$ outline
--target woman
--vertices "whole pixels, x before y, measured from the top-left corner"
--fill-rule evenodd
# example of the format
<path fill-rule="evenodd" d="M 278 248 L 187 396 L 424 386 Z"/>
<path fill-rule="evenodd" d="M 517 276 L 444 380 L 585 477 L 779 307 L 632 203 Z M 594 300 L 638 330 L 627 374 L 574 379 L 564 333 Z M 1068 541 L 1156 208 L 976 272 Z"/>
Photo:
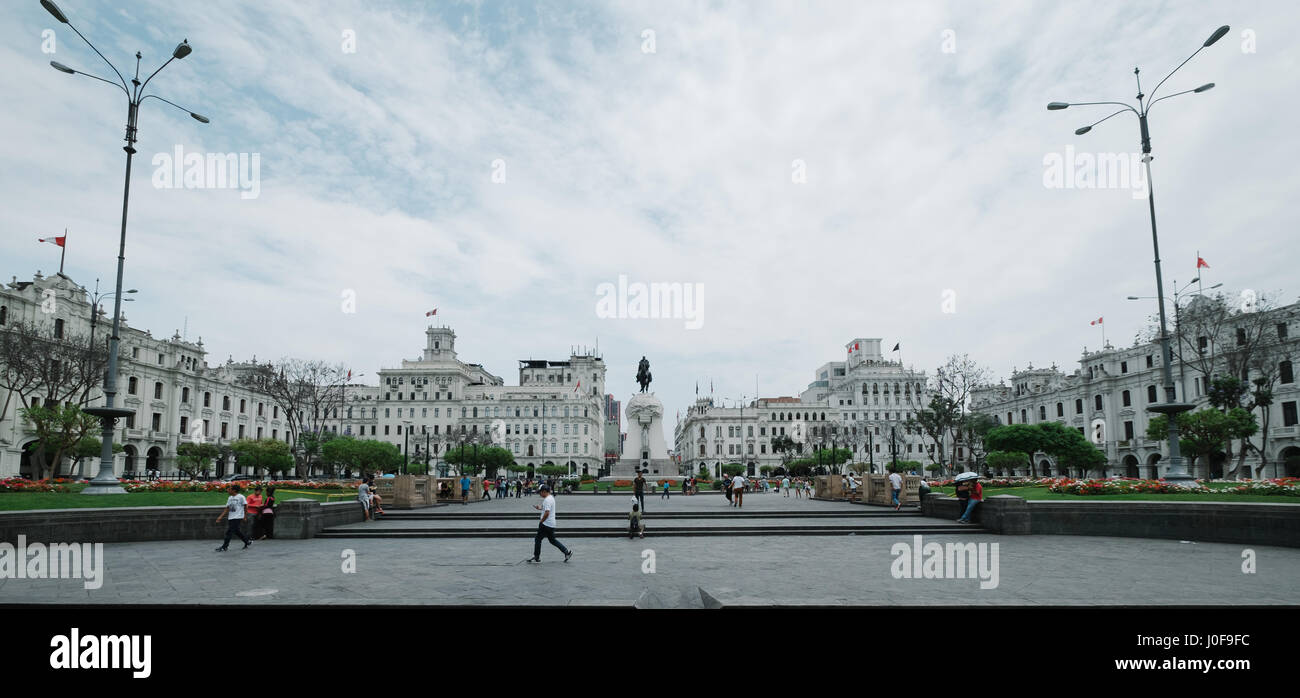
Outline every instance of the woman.
<path fill-rule="evenodd" d="M 967 524 L 973 523 L 970 518 L 977 504 L 982 503 L 982 486 L 977 479 L 959 484 L 967 486 L 967 492 L 968 502 L 961 517 L 956 520 L 960 523 Z"/>
<path fill-rule="evenodd" d="M 257 540 L 263 540 L 269 538 L 273 538 L 275 515 L 274 509 L 275 501 L 274 493 L 275 489 L 273 486 L 268 486 L 266 492 L 266 497 L 262 504 L 262 508 L 259 518 L 262 534 Z"/>
<path fill-rule="evenodd" d="M 254 492 L 246 498 L 246 508 L 247 514 L 252 520 L 252 527 L 250 533 L 250 537 L 255 540 L 259 539 L 262 524 L 261 519 L 260 512 L 264 504 L 262 492 L 263 487 L 259 485 L 254 487 Z"/>

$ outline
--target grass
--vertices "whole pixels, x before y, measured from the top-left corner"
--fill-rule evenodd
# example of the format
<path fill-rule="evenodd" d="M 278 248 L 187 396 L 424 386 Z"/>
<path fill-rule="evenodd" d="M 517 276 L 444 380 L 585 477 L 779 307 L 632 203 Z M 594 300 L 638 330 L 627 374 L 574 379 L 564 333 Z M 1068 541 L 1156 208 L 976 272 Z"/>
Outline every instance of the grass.
<path fill-rule="evenodd" d="M 0 493 L 0 511 L 51 509 L 163 506 L 223 506 L 229 496 L 223 492 L 145 492 L 114 495 L 86 496 L 79 493 L 86 485 L 78 483 L 70 485 L 71 493 L 57 493 L 27 492 L 23 493 L 9 492 Z M 341 501 L 355 497 L 355 490 L 337 490 L 336 491 L 290 492 L 277 492 L 277 499 L 284 501 L 289 499 L 308 498 L 323 502 L 327 500 L 327 495 L 335 495 L 327 501 Z"/>
<path fill-rule="evenodd" d="M 1182 501 L 1205 502 L 1258 502 L 1284 504 L 1300 504 L 1294 497 L 1267 495 L 1239 495 L 1226 493 L 1216 494 L 1146 494 L 1139 493 L 1125 494 L 1081 495 L 1054 493 L 1043 487 L 1017 487 L 1013 488 L 984 488 L 985 496 L 1007 494 L 1022 497 L 1027 500 L 1140 501 Z M 1232 485 L 1225 483 L 1210 483 L 1207 487 L 1214 489 L 1223 489 Z M 944 487 L 933 490 L 952 495 L 956 489 L 952 487 Z"/>

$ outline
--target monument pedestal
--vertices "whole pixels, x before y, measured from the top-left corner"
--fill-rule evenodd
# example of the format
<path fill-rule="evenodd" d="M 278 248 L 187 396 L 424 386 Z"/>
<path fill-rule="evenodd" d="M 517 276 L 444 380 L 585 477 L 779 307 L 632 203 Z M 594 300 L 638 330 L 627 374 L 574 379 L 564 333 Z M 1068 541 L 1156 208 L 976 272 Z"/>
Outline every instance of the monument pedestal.
<path fill-rule="evenodd" d="M 601 478 L 601 482 L 634 479 L 638 471 L 645 471 L 647 481 L 670 480 L 680 481 L 682 477 L 678 472 L 675 464 L 668 456 L 662 421 L 664 410 L 662 404 L 653 393 L 637 393 L 626 404 L 625 411 L 628 432 L 624 447 L 623 457 L 613 465 L 610 476 Z"/>

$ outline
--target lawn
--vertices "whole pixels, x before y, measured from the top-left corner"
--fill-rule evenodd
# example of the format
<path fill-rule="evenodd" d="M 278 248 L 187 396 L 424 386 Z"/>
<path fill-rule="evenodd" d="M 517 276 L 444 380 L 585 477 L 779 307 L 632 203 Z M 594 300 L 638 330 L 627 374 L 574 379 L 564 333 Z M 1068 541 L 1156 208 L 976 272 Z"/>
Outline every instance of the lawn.
<path fill-rule="evenodd" d="M 1077 495 L 1050 492 L 1046 487 L 1018 487 L 1014 488 L 984 488 L 985 496 L 1004 494 L 1014 495 L 1030 500 L 1056 500 L 1155 501 L 1233 502 L 1258 502 L 1282 504 L 1300 504 L 1294 497 L 1266 495 L 1240 495 L 1227 493 L 1217 494 L 1145 494 L 1139 493 L 1125 494 Z M 1223 489 L 1232 485 L 1225 483 L 1209 483 L 1208 487 L 1212 489 Z M 935 488 L 934 492 L 952 494 L 955 490 L 951 487 Z"/>
<path fill-rule="evenodd" d="M 222 506 L 229 496 L 223 492 L 142 492 L 114 495 L 86 496 L 79 493 L 86 485 L 78 483 L 69 486 L 72 492 L 64 493 L 30 492 L 0 492 L 0 511 L 116 507 L 169 506 Z M 305 491 L 277 491 L 277 500 L 282 501 L 300 498 L 308 498 L 323 502 L 327 501 L 327 495 L 333 495 L 328 501 L 340 501 L 356 497 L 355 490 Z"/>

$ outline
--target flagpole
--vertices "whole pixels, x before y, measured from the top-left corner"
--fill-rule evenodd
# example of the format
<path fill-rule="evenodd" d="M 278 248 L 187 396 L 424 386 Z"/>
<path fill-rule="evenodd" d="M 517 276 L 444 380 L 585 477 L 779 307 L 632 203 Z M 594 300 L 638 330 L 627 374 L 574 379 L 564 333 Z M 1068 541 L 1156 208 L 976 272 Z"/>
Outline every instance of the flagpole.
<path fill-rule="evenodd" d="M 1197 257 L 1197 272 L 1198 294 L 1203 293 L 1203 283 L 1201 279 L 1200 264 L 1202 260 L 1198 249 L 1196 253 Z M 1205 267 L 1208 268 L 1208 265 Z"/>
<path fill-rule="evenodd" d="M 65 226 L 64 244 L 60 246 L 61 248 L 61 252 L 60 269 L 59 274 L 63 276 L 64 268 L 64 261 L 66 254 L 67 228 Z"/>

